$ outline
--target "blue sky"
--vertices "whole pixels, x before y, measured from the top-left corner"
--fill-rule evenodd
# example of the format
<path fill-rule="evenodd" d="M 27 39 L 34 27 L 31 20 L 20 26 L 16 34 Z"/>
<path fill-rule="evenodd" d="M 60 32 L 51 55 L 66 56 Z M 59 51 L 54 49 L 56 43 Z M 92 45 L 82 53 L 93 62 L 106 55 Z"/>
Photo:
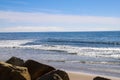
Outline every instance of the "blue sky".
<path fill-rule="evenodd" d="M 120 30 L 120 0 L 0 0 L 0 32 L 35 32 L 58 31 L 107 31 Z"/>

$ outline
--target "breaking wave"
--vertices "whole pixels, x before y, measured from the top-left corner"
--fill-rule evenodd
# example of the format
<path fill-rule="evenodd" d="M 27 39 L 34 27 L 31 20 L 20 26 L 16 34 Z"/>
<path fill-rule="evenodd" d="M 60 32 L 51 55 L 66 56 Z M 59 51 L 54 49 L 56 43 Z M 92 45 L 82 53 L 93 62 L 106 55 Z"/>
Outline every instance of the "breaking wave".
<path fill-rule="evenodd" d="M 116 58 L 120 59 L 120 48 L 104 48 L 90 47 L 79 47 L 67 45 L 49 45 L 45 44 L 37 45 L 22 45 L 27 43 L 29 42 L 33 42 L 33 40 L 0 40 L 0 47 L 4 47 L 7 48 L 5 47 L 10 48 L 24 48 L 37 49 L 46 50 L 55 51 L 59 51 L 57 52 L 63 51 L 67 53 L 78 55 L 83 56 L 98 57 L 105 57 Z"/>

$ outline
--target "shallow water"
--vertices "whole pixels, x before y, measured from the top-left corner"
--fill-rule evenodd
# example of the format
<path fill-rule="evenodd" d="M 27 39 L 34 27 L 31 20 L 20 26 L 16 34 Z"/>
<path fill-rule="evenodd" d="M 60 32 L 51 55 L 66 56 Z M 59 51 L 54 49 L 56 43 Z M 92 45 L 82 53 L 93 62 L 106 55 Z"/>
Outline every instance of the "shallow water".
<path fill-rule="evenodd" d="M 12 48 L 0 48 L 0 55 L 1 55 L 0 59 L 1 61 L 5 61 L 9 59 L 10 57 L 15 56 L 21 58 L 25 60 L 32 59 L 42 63 L 48 64 L 53 66 L 59 69 L 61 69 L 71 71 L 75 71 L 80 72 L 78 71 L 85 72 L 95 74 L 107 75 L 109 76 L 120 77 L 119 74 L 120 76 L 120 60 L 119 60 L 112 58 L 99 58 L 84 56 L 78 56 L 74 54 L 73 56 L 73 54 L 69 54 L 65 52 L 48 51 L 42 50 L 30 49 Z"/>

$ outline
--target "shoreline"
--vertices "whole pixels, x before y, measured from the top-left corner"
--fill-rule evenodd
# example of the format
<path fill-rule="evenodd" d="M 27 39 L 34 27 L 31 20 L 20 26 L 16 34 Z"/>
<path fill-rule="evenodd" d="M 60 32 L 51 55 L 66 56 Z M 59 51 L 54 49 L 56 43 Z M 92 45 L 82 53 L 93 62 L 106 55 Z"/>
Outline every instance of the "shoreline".
<path fill-rule="evenodd" d="M 3 60 L 6 61 L 10 56 L 14 56 L 24 59 L 24 60 L 31 59 L 38 61 L 38 62 L 50 65 L 58 69 L 61 69 L 65 71 L 69 74 L 70 78 L 70 80 L 93 80 L 94 77 L 99 76 L 112 79 L 113 80 L 120 80 L 120 76 L 119 76 L 120 72 L 119 74 L 120 67 L 119 66 L 114 68 L 109 68 L 112 66 L 107 65 L 107 66 L 104 64 L 101 65 L 97 64 L 98 65 L 94 64 L 86 64 L 82 63 L 84 64 L 77 62 L 65 62 L 61 60 L 65 60 L 68 61 L 70 60 L 77 61 L 73 59 L 78 59 L 78 60 L 81 59 L 84 61 L 84 58 L 91 60 L 90 58 L 82 56 L 83 57 L 74 55 L 69 55 L 61 54 L 63 55 L 55 54 L 58 52 L 50 51 L 35 50 L 33 49 L 25 49 L 11 48 L 13 49 L 9 48 L 2 48 L 1 47 L 0 52 L 2 56 L 0 59 L 3 61 Z M 111 71 L 109 70 L 114 69 L 116 70 L 114 71 L 118 71 L 118 73 L 114 73 L 116 74 L 115 78 L 114 76 L 110 76 L 113 75 L 110 73 Z M 100 75 L 96 72 L 97 70 L 102 73 L 106 74 L 105 75 L 105 76 L 100 74 Z M 107 68 L 107 72 L 105 73 L 104 73 L 104 69 L 105 71 Z M 106 75 L 107 73 L 111 74 L 111 75 Z M 53 60 L 58 60 L 58 63 L 57 61 L 53 62 L 55 61 Z M 46 53 L 50 53 L 51 54 L 46 54 Z M 95 70 L 91 70 L 93 69 L 95 68 Z M 38 53 L 41 52 L 41 54 Z M 103 70 L 100 69 L 102 68 Z M 101 72 L 102 70 L 103 72 Z M 117 75 L 118 77 L 116 77 Z M 9 54 L 10 53 L 12 54 Z M 49 61 L 50 60 L 52 61 Z"/>
<path fill-rule="evenodd" d="M 68 73 L 70 80 L 93 80 L 94 78 L 99 76 L 100 77 L 109 78 L 107 79 L 114 80 L 120 80 L 120 78 L 116 77 L 107 76 L 95 74 L 93 74 L 81 72 L 67 71 L 66 72 Z"/>
<path fill-rule="evenodd" d="M 56 65 L 56 67 L 53 65 L 52 65 L 45 63 L 45 64 L 55 67 L 57 69 L 63 70 L 63 71 L 67 72 L 67 73 L 69 76 L 70 80 L 94 80 L 95 77 L 101 77 L 106 78 L 112 80 L 120 80 L 120 79 L 119 75 L 118 77 L 103 75 L 90 72 L 92 73 L 90 73 L 78 71 L 70 71 L 71 68 L 70 67 L 66 67 L 70 69 L 68 71 L 67 69 L 66 71 L 65 66 L 64 67 L 63 65 L 64 69 L 61 67 L 60 69 L 60 65 L 58 68 Z M 84 70 L 85 70 L 85 69 L 84 68 Z"/>

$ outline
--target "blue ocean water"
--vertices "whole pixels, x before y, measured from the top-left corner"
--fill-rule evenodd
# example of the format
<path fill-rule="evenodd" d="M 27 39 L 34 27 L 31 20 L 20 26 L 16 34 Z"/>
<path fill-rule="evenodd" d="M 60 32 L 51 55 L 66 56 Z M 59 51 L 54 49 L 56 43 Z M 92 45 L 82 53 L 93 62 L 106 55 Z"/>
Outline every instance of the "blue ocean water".
<path fill-rule="evenodd" d="M 37 45 L 42 44 L 57 45 L 70 45 L 75 46 L 96 47 L 120 47 L 120 32 L 118 31 L 111 31 L 107 32 L 34 32 L 18 33 L 0 33 L 0 40 L 26 40 L 31 39 L 36 41 L 29 43 L 27 44 L 29 45 Z"/>
<path fill-rule="evenodd" d="M 0 33 L 0 56 L 1 54 L 0 60 L 2 60 L 4 61 L 13 56 L 19 57 L 25 59 L 25 60 L 29 59 L 33 59 L 39 61 L 39 62 L 43 62 L 54 66 L 57 68 L 59 68 L 67 70 L 80 71 L 94 73 L 103 75 L 107 75 L 119 77 L 120 73 L 120 31 L 104 31 L 102 32 L 26 32 L 6 33 Z"/>

